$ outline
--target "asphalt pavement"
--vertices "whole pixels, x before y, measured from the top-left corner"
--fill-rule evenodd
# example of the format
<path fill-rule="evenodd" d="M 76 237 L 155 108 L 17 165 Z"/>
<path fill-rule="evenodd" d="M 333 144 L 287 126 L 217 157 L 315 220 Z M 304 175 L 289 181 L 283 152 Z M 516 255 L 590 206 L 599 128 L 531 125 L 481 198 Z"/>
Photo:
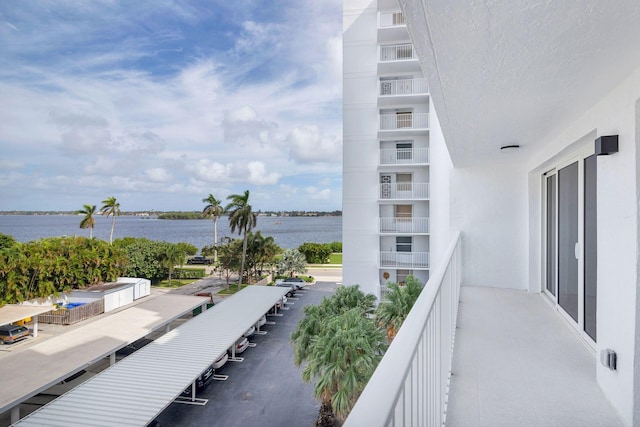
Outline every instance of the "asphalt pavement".
<path fill-rule="evenodd" d="M 267 321 L 276 321 L 274 325 L 266 325 L 261 328 L 269 333 L 265 335 L 256 335 L 249 340 L 257 346 L 248 348 L 242 355 L 244 362 L 229 362 L 215 373 L 229 376 L 227 381 L 212 381 L 206 389 L 197 394 L 197 398 L 208 399 L 208 403 L 203 406 L 173 403 L 159 415 L 157 419 L 163 427 L 176 426 L 199 426 L 250 427 L 255 426 L 274 427 L 289 426 L 293 427 L 314 426 L 320 406 L 313 393 L 314 383 L 303 383 L 300 369 L 293 364 L 293 348 L 289 340 L 290 335 L 303 315 L 302 308 L 309 304 L 318 304 L 324 296 L 329 296 L 334 292 L 337 286 L 335 282 L 318 282 L 299 294 L 298 299 L 287 305 L 289 310 L 282 311 L 282 317 L 268 317 Z"/>

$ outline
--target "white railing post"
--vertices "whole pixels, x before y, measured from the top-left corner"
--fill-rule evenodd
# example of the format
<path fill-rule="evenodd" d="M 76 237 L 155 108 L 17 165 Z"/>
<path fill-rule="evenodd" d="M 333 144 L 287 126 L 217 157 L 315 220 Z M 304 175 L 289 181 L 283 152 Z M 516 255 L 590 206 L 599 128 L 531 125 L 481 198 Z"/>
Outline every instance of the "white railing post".
<path fill-rule="evenodd" d="M 415 304 L 345 422 L 344 427 L 377 426 L 441 426 L 445 423 L 455 331 L 460 280 L 460 233 L 458 232 L 447 250 L 444 263 L 434 271 Z M 381 261 L 384 253 L 380 253 Z"/>

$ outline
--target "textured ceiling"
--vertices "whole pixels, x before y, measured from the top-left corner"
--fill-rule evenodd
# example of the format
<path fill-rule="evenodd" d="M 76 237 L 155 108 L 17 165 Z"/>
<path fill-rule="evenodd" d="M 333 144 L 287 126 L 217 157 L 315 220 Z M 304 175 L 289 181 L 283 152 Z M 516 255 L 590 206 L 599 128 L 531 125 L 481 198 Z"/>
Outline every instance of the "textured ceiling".
<path fill-rule="evenodd" d="M 563 129 L 640 66 L 640 2 L 617 0 L 565 0 L 561 1 L 497 0 L 455 1 L 445 0 L 399 0 L 408 20 L 410 32 L 419 54 L 453 162 L 459 166 L 480 162 L 499 161 L 507 158 L 498 147 L 507 144 L 520 144 L 522 148 L 509 156 L 526 157 L 549 137 Z"/>

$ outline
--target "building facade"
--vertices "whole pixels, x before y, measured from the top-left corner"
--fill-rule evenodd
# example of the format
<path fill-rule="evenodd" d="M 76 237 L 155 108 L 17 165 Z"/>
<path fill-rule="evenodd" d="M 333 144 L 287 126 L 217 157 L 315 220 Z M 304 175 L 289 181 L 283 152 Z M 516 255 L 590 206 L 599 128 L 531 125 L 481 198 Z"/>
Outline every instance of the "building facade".
<path fill-rule="evenodd" d="M 418 242 L 429 241 L 430 268 L 438 267 L 438 253 L 454 229 L 462 232 L 462 285 L 517 290 L 544 298 L 593 358 L 597 383 L 626 426 L 640 425 L 640 213 L 640 25 L 640 10 L 631 3 L 589 0 L 546 3 L 481 1 L 452 3 L 444 0 L 344 1 L 344 284 L 384 283 L 384 253 L 408 241 L 402 232 L 387 236 L 376 220 L 391 217 L 397 221 L 406 204 L 427 206 L 430 225 L 427 235 L 411 235 L 417 253 L 424 249 Z M 385 148 L 404 149 L 404 129 L 395 129 L 386 137 L 387 114 L 394 115 L 397 128 L 402 114 L 428 112 L 429 126 L 425 135 L 415 135 L 417 147 L 429 146 L 429 165 L 385 165 L 380 156 Z M 382 91 L 386 78 L 427 78 L 429 93 L 424 104 L 405 103 L 404 97 L 393 98 L 388 105 L 384 95 L 369 90 L 375 82 Z M 429 183 L 429 200 L 388 201 L 381 190 L 384 182 L 406 182 L 410 171 L 413 183 Z M 418 58 L 421 72 L 407 69 L 404 47 Z M 390 69 L 383 60 L 394 56 Z M 398 267 L 394 268 L 390 280 L 398 277 Z M 397 46 L 385 57 L 386 46 Z"/>
<path fill-rule="evenodd" d="M 410 274 L 424 284 L 428 280 L 430 267 L 434 257 L 432 227 L 432 136 L 437 125 L 437 119 L 431 105 L 427 82 L 424 78 L 415 49 L 411 42 L 403 14 L 396 1 L 346 1 L 345 5 L 344 62 L 344 121 L 343 226 L 344 256 L 343 283 L 348 284 L 359 284 L 365 291 L 381 298 L 389 281 L 402 284 Z"/>

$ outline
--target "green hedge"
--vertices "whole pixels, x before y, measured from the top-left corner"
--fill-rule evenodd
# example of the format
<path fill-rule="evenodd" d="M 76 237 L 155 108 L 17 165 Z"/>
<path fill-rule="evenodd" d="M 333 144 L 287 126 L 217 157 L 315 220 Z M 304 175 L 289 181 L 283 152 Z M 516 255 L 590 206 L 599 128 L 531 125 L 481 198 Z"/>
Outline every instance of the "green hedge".
<path fill-rule="evenodd" d="M 332 250 L 328 244 L 323 244 L 306 242 L 299 246 L 298 251 L 305 255 L 307 263 L 312 263 L 323 264 L 328 263 Z"/>
<path fill-rule="evenodd" d="M 206 277 L 206 268 L 177 268 L 173 270 L 172 278 L 179 279 L 198 279 Z"/>

